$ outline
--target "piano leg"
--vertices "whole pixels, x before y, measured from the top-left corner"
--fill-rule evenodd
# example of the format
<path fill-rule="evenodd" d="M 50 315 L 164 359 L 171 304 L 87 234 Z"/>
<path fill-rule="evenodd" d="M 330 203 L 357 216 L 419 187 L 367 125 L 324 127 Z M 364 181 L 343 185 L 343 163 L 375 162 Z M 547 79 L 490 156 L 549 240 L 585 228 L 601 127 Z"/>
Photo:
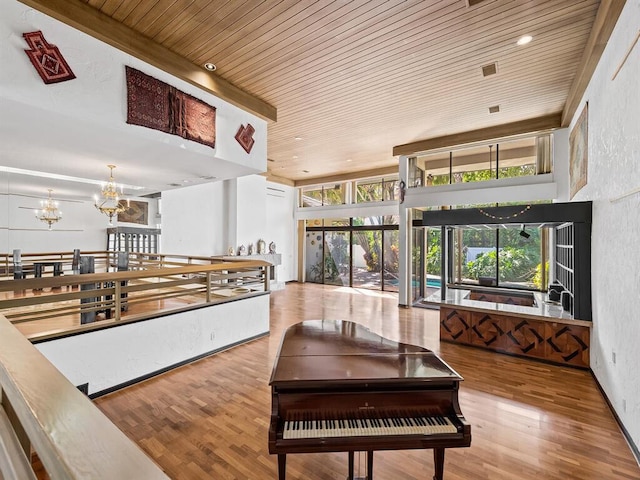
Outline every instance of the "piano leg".
<path fill-rule="evenodd" d="M 368 451 L 367 454 L 367 479 L 369 480 L 373 480 L 373 456 L 374 452 L 372 451 Z"/>
<path fill-rule="evenodd" d="M 348 455 L 348 475 L 347 480 L 353 480 L 354 466 L 354 452 L 349 450 Z"/>
<path fill-rule="evenodd" d="M 444 448 L 434 448 L 434 458 L 435 474 L 432 480 L 443 480 L 444 462 L 444 452 L 445 452 Z"/>
<path fill-rule="evenodd" d="M 278 454 L 278 475 L 279 480 L 285 480 L 286 476 L 286 454 Z"/>

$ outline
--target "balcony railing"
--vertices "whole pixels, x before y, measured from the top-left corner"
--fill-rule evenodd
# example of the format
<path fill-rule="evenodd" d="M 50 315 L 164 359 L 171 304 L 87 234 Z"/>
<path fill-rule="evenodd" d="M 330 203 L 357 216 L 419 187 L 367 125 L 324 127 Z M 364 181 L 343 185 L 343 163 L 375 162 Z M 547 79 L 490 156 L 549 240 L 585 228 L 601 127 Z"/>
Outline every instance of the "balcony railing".
<path fill-rule="evenodd" d="M 50 271 L 43 277 L 0 281 L 0 312 L 24 334 L 32 340 L 44 339 L 72 332 L 103 328 L 117 322 L 129 322 L 154 317 L 161 313 L 178 312 L 244 297 L 256 295 L 269 291 L 268 262 L 257 260 L 222 261 L 207 257 L 130 253 L 129 258 L 129 271 L 104 271 L 96 273 L 74 274 L 64 264 L 62 276 L 52 276 Z M 110 252 L 93 252 L 102 260 L 103 270 L 108 270 L 113 264 Z M 47 254 L 47 258 L 62 258 L 65 263 L 69 259 L 63 254 Z M 30 255 L 23 255 L 24 266 Z M 46 257 L 41 253 L 38 260 Z"/>

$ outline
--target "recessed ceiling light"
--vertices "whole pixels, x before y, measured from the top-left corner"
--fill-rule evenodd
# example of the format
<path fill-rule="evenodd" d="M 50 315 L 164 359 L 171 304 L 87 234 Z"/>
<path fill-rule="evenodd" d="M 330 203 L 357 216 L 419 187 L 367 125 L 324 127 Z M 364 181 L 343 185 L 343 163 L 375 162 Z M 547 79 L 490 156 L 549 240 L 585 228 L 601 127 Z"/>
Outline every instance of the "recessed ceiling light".
<path fill-rule="evenodd" d="M 308 170 L 303 170 L 303 173 L 310 173 L 310 171 Z"/>
<path fill-rule="evenodd" d="M 349 158 L 350 159 L 345 160 L 348 162 L 351 162 L 353 160 Z"/>
<path fill-rule="evenodd" d="M 519 46 L 525 45 L 531 42 L 532 40 L 532 36 L 528 35 L 524 35 L 526 36 L 522 36 L 517 42 L 517 45 L 521 45 Z"/>
<path fill-rule="evenodd" d="M 293 138 L 295 139 L 293 140 L 299 141 L 303 139 L 302 137 L 298 136 L 297 136 Z"/>
<path fill-rule="evenodd" d="M 298 157 L 299 156 L 295 155 L 291 158 L 296 159 L 298 159 Z"/>
<path fill-rule="evenodd" d="M 204 68 L 210 71 L 215 71 L 217 67 L 216 66 L 215 64 L 208 62 L 204 64 Z"/>

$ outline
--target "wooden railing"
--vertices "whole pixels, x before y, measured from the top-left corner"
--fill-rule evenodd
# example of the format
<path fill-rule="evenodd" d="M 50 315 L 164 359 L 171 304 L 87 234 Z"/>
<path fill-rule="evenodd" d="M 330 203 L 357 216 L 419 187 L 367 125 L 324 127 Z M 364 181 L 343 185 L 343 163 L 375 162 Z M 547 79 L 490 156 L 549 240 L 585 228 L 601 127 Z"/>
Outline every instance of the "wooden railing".
<path fill-rule="evenodd" d="M 105 416 L 44 357 L 4 316 L 0 315 L 0 478 L 7 480 L 27 480 L 37 478 L 31 465 L 34 452 L 50 479 L 169 479 L 159 467 L 155 464 Z"/>
<path fill-rule="evenodd" d="M 131 254 L 129 267 L 134 269 L 128 271 L 54 276 L 0 281 L 0 310 L 12 324 L 19 325 L 28 337 L 33 340 L 49 338 L 72 331 L 102 328 L 116 322 L 135 321 L 156 316 L 161 312 L 182 311 L 228 300 L 233 297 L 250 296 L 269 290 L 268 262 L 253 260 L 233 262 L 222 262 L 206 257 L 189 257 L 149 254 Z M 48 327 L 38 328 L 35 322 L 46 322 Z"/>
<path fill-rule="evenodd" d="M 21 256 L 22 267 L 28 276 L 33 276 L 34 270 L 34 264 L 40 262 L 61 262 L 63 271 L 68 272 L 72 270 L 73 257 L 74 253 L 73 251 L 66 252 L 22 253 Z M 94 257 L 96 270 L 101 271 L 107 271 L 109 265 L 113 263 L 115 253 L 107 251 L 83 251 L 81 255 L 89 255 Z M 5 277 L 8 279 L 13 279 L 13 253 L 0 253 L 0 278 Z"/>
<path fill-rule="evenodd" d="M 197 265 L 209 265 L 223 262 L 219 257 L 200 256 L 139 252 L 128 252 L 129 269 L 141 269 L 176 266 Z M 34 264 L 40 262 L 61 262 L 63 272 L 68 273 L 72 272 L 73 251 L 63 252 L 29 253 L 21 253 L 22 269 L 27 272 L 27 277 L 33 276 Z M 80 251 L 81 255 L 94 257 L 96 272 L 105 272 L 116 269 L 118 252 L 110 251 Z M 0 253 L 0 278 L 13 279 L 13 253 Z M 243 257 L 239 256 L 236 261 L 243 261 Z"/>

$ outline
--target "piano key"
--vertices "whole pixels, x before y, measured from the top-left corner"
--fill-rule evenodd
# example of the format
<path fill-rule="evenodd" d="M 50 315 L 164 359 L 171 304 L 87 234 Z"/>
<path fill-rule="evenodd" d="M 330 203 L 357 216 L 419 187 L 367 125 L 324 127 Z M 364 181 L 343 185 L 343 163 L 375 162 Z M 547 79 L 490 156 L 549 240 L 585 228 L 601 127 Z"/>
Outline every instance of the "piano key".
<path fill-rule="evenodd" d="M 294 439 L 336 437 L 348 437 L 388 435 L 429 435 L 457 433 L 457 428 L 449 418 L 440 416 L 417 416 L 413 415 L 401 417 L 357 418 L 352 415 L 348 418 L 307 420 L 303 421 L 284 421 L 283 439 Z"/>

